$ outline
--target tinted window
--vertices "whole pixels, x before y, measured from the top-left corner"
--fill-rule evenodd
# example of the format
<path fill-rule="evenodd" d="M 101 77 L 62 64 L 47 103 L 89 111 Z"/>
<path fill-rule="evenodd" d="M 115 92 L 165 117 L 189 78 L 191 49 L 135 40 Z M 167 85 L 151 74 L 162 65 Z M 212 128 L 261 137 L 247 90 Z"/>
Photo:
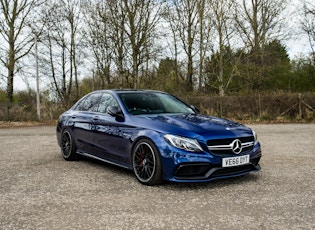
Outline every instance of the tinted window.
<path fill-rule="evenodd" d="M 82 99 L 78 102 L 74 108 L 74 110 L 81 111 L 83 111 L 84 107 L 85 99 L 87 98 L 84 98 Z"/>
<path fill-rule="evenodd" d="M 75 110 L 86 111 L 97 112 L 99 107 L 100 99 L 102 95 L 101 93 L 95 93 L 88 96 L 83 100 L 79 102 L 80 103 L 76 106 Z"/>
<path fill-rule="evenodd" d="M 110 106 L 118 106 L 118 104 L 115 99 L 115 98 L 110 94 L 105 93 L 101 96 L 98 110 L 98 112 L 105 113 L 107 112 L 107 108 Z"/>

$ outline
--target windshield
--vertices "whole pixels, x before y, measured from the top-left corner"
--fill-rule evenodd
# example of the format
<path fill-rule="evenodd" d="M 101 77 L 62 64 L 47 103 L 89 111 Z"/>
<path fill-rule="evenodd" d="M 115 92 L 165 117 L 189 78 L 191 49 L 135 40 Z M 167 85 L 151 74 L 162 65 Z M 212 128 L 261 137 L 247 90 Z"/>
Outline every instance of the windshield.
<path fill-rule="evenodd" d="M 189 114 L 195 113 L 192 108 L 191 108 L 184 103 L 173 96 L 168 94 L 156 92 L 126 92 L 118 94 L 125 107 L 128 112 L 129 113 L 134 115 L 149 114 L 174 113 L 191 113 Z"/>

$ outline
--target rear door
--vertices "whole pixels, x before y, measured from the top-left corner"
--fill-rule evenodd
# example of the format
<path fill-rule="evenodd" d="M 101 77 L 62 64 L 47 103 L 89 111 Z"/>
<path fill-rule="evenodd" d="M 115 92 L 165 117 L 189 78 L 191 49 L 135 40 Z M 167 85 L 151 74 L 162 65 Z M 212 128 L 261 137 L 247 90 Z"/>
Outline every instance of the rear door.
<path fill-rule="evenodd" d="M 95 126 L 93 123 L 95 118 L 95 114 L 98 110 L 100 99 L 103 93 L 94 93 L 89 95 L 75 108 L 73 113 L 71 117 L 72 128 L 77 145 L 78 151 L 89 153 L 94 155 L 95 151 L 94 140 L 94 136 Z"/>

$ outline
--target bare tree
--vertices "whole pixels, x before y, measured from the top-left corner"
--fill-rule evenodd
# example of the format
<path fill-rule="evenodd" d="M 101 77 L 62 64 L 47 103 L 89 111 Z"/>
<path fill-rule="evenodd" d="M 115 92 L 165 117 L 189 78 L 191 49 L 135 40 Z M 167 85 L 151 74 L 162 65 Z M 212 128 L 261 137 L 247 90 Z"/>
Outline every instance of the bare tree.
<path fill-rule="evenodd" d="M 110 37 L 112 44 L 111 48 L 114 53 L 113 57 L 115 65 L 117 69 L 118 76 L 121 82 L 120 85 L 124 87 L 131 87 L 134 85 L 130 82 L 129 77 L 128 58 L 128 50 L 130 50 L 129 45 L 127 41 L 128 40 L 127 36 L 125 32 L 125 25 L 127 18 L 126 14 L 124 12 L 123 5 L 123 1 L 109 1 L 107 3 L 110 13 L 109 18 L 108 18 L 112 33 Z"/>
<path fill-rule="evenodd" d="M 179 57 L 178 57 L 180 52 L 179 49 L 179 45 L 180 41 L 178 37 L 178 28 L 180 27 L 180 23 L 177 19 L 177 17 L 173 8 L 173 4 L 168 3 L 170 4 L 167 4 L 163 13 L 163 16 L 168 23 L 168 24 L 171 34 L 172 40 L 171 38 L 171 42 L 169 38 L 170 36 L 169 34 L 165 34 L 165 39 L 168 44 L 171 53 L 174 59 L 175 77 L 175 82 L 178 87 L 180 74 L 179 73 Z"/>
<path fill-rule="evenodd" d="M 247 53 L 247 62 L 248 74 L 247 78 L 249 86 L 256 88 L 259 88 L 264 76 L 267 67 L 265 61 L 265 46 L 274 39 L 281 39 L 280 36 L 284 27 L 281 16 L 286 6 L 287 0 L 280 0 L 276 1 L 272 0 L 241 0 L 240 4 L 239 1 L 235 1 L 235 19 L 240 36 L 244 44 L 244 49 Z"/>
<path fill-rule="evenodd" d="M 267 43 L 276 38 L 278 38 L 282 28 L 281 17 L 280 19 L 282 13 L 286 6 L 287 0 L 280 0 L 276 1 L 272 0 L 242 0 L 241 5 L 235 0 L 236 7 L 235 18 L 242 38 L 245 46 L 253 50 L 258 50 L 264 47 Z"/>
<path fill-rule="evenodd" d="M 194 73 L 194 58 L 198 51 L 196 49 L 196 37 L 198 33 L 198 4 L 199 0 L 185 0 L 181 1 L 175 0 L 173 2 L 175 9 L 175 22 L 177 27 L 178 35 L 179 36 L 185 53 L 187 57 L 187 69 L 186 74 L 187 90 L 192 91 L 194 87 L 194 83 L 193 79 Z"/>
<path fill-rule="evenodd" d="M 81 17 L 81 8 L 79 2 L 80 1 L 67 0 L 65 0 L 61 3 L 65 5 L 64 10 L 64 16 L 70 28 L 70 43 L 69 52 L 70 72 L 70 76 L 74 76 L 74 82 L 75 86 L 74 91 L 75 91 L 75 95 L 74 99 L 77 100 L 79 99 L 79 89 L 78 70 L 77 49 L 80 43 L 78 38 L 78 34 L 80 29 Z"/>
<path fill-rule="evenodd" d="M 99 77 L 101 81 L 101 85 L 99 87 L 103 88 L 110 86 L 112 82 L 110 70 L 112 65 L 114 53 L 112 41 L 112 38 L 115 37 L 113 27 L 110 19 L 111 15 L 109 9 L 108 11 L 109 6 L 107 1 L 99 1 L 95 2 L 89 2 L 84 5 L 84 9 L 85 21 L 87 25 L 85 31 L 84 29 L 85 38 L 87 45 L 91 51 L 92 61 L 94 63 L 93 69 L 96 69 L 96 77 Z"/>
<path fill-rule="evenodd" d="M 165 18 L 168 22 L 173 40 L 172 44 L 173 46 L 174 59 L 176 64 L 176 80 L 180 75 L 178 70 L 180 61 L 181 53 L 184 53 L 185 58 L 184 60 L 186 67 L 186 76 L 184 77 L 186 82 L 186 90 L 192 91 L 197 86 L 201 91 L 205 84 L 205 76 L 204 65 L 206 57 L 210 55 L 214 42 L 213 29 L 212 30 L 213 18 L 211 8 L 212 0 L 192 0 L 194 1 L 186 0 L 183 1 L 175 0 L 168 2 L 165 14 Z"/>
<path fill-rule="evenodd" d="M 77 56 L 80 40 L 79 42 L 80 10 L 80 5 L 74 4 L 77 2 L 70 0 L 55 0 L 57 1 L 46 2 L 43 18 L 46 21 L 45 26 L 45 36 L 40 42 L 46 46 L 46 55 L 42 55 L 43 61 L 46 65 L 46 74 L 51 77 L 55 92 L 56 92 L 58 97 L 64 104 L 66 106 L 73 102 L 69 99 L 77 100 L 79 95 L 78 62 L 78 54 Z"/>
<path fill-rule="evenodd" d="M 232 17 L 233 13 L 232 14 L 233 4 L 233 0 L 219 1 L 221 0 L 211 0 L 211 6 L 213 13 L 213 29 L 216 33 L 216 36 L 218 40 L 218 44 L 215 44 L 213 51 L 213 56 L 217 58 L 216 65 L 217 63 L 217 72 L 216 74 L 218 82 L 218 88 L 220 96 L 224 96 L 225 92 L 228 87 L 233 75 L 231 72 L 226 79 L 224 78 L 224 74 L 226 63 L 224 62 L 231 62 L 231 60 L 225 60 L 225 56 L 226 47 L 230 48 L 230 44 L 231 40 L 235 33 L 234 25 L 234 21 Z"/>
<path fill-rule="evenodd" d="M 310 2 L 306 2 L 303 6 L 303 18 L 301 22 L 303 32 L 308 36 L 309 43 L 312 53 L 311 53 L 313 64 L 315 64 L 315 4 Z"/>
<path fill-rule="evenodd" d="M 205 83 L 204 70 L 204 66 L 205 58 L 207 54 L 207 51 L 211 48 L 212 44 L 210 41 L 211 30 L 212 28 L 212 24 L 211 17 L 212 19 L 211 6 L 210 1 L 205 0 L 201 0 L 197 2 L 198 18 L 199 24 L 198 22 L 199 30 L 198 36 L 199 42 L 199 64 L 198 83 L 198 87 L 200 91 L 201 91 Z"/>
<path fill-rule="evenodd" d="M 140 87 L 140 71 L 143 70 L 147 71 L 150 61 L 153 57 L 154 41 L 156 38 L 156 25 L 158 24 L 160 17 L 161 4 L 153 0 L 123 0 L 119 1 L 99 1 L 95 4 L 99 8 L 92 11 L 96 14 L 88 16 L 90 30 L 93 37 L 93 45 L 95 48 L 94 55 L 98 56 L 100 67 L 107 72 L 107 77 L 111 73 L 113 80 L 115 72 L 120 80 L 120 85 L 124 87 L 132 87 L 136 88 Z M 107 78 L 107 83 L 109 83 L 110 78 Z M 108 69 L 112 65 L 112 70 Z"/>
<path fill-rule="evenodd" d="M 14 77 L 16 73 L 19 69 L 17 66 L 19 62 L 24 57 L 29 54 L 34 44 L 34 36 L 31 29 L 28 26 L 32 16 L 31 13 L 33 9 L 37 6 L 38 1 L 32 0 L 0 0 L 0 34 L 5 42 L 0 45 L 0 54 L 1 52 L 0 60 L 1 64 L 8 70 L 6 78 L 7 82 L 7 87 L 8 109 L 11 107 L 13 101 L 14 83 Z"/>
<path fill-rule="evenodd" d="M 160 16 L 161 5 L 154 0 L 122 0 L 122 9 L 126 16 L 126 20 L 124 26 L 124 31 L 126 34 L 131 47 L 131 68 L 132 70 L 131 75 L 133 79 L 134 88 L 138 88 L 140 84 L 139 73 L 139 67 L 146 61 L 148 50 L 147 50 L 150 46 L 150 44 L 154 38 L 154 31 L 158 22 L 159 22 Z"/>

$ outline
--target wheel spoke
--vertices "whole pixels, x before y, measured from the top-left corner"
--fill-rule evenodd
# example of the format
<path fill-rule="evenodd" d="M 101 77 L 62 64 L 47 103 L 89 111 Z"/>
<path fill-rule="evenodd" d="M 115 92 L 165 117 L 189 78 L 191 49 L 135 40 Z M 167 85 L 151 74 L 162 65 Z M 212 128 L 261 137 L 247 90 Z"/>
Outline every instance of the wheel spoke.
<path fill-rule="evenodd" d="M 145 171 L 147 178 L 150 178 L 152 174 L 152 169 L 154 169 L 148 166 L 146 168 L 145 166 Z"/>
<path fill-rule="evenodd" d="M 152 166 L 153 164 L 154 166 L 154 161 L 152 159 L 146 158 L 147 164 Z"/>

